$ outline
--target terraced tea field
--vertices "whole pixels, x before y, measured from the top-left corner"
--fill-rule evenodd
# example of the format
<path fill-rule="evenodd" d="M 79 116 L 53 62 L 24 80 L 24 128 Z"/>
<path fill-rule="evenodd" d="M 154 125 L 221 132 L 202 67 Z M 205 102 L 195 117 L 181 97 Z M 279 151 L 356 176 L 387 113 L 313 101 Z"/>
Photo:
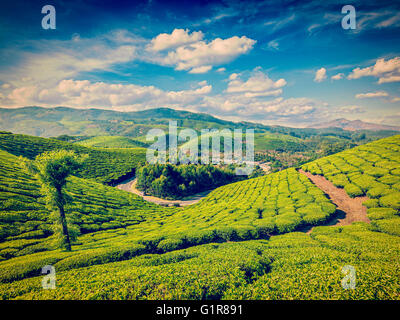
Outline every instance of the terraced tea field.
<path fill-rule="evenodd" d="M 302 168 L 310 173 L 318 175 L 322 175 L 330 181 L 336 186 L 342 188 L 352 197 L 367 196 L 368 200 L 364 201 L 364 205 L 368 208 L 368 217 L 375 222 L 373 223 L 393 234 L 400 235 L 400 218 L 397 216 L 400 209 L 400 136 L 394 136 L 361 146 L 305 164 Z"/>
<path fill-rule="evenodd" d="M 50 213 L 46 207 L 40 191 L 40 187 L 37 181 L 28 174 L 22 166 L 19 158 L 4 151 L 0 151 L 0 242 L 0 260 L 29 253 L 46 250 L 48 243 L 42 244 L 44 240 L 52 234 L 52 228 L 49 219 Z M 76 227 L 81 234 L 95 231 L 120 228 L 139 223 L 154 212 L 160 212 L 163 208 L 144 201 L 139 197 L 95 182 L 72 177 L 67 185 L 67 191 L 74 201 L 68 207 L 68 219 L 71 225 Z"/>
<path fill-rule="evenodd" d="M 122 136 L 97 136 L 77 142 L 75 143 L 86 147 L 107 148 L 132 148 L 145 147 L 148 145 L 145 143 L 137 140 Z"/>
<path fill-rule="evenodd" d="M 48 151 L 63 149 L 68 150 L 72 150 L 79 154 L 89 154 L 84 166 L 77 174 L 81 177 L 94 179 L 95 181 L 103 183 L 110 183 L 127 174 L 130 174 L 139 163 L 145 161 L 146 153 L 146 149 L 142 148 L 132 148 L 124 149 L 118 148 L 114 149 L 110 148 L 105 149 L 95 148 L 89 148 L 53 139 L 49 139 L 17 134 L 0 133 L 0 149 L 4 150 L 16 156 L 22 156 L 29 159 L 33 159 L 39 154 Z"/>
<path fill-rule="evenodd" d="M 359 222 L 346 226 L 320 226 L 337 214 L 335 206 L 327 196 L 304 175 L 293 168 L 258 178 L 242 181 L 215 189 L 205 198 L 196 204 L 182 208 L 167 208 L 148 203 L 132 194 L 80 178 L 71 178 L 68 184 L 68 191 L 74 201 L 67 211 L 71 223 L 79 227 L 81 233 L 71 252 L 65 252 L 51 246 L 51 234 L 45 227 L 48 213 L 43 205 L 36 183 L 20 166 L 18 158 L 4 151 L 0 152 L 0 196 L 3 201 L 0 218 L 3 237 L 0 244 L 0 297 L 6 299 L 262 299 L 399 299 L 400 281 L 400 236 L 398 199 L 400 135 L 378 141 L 306 164 L 301 168 L 314 174 L 322 174 L 337 186 L 340 178 L 346 191 L 352 196 L 367 195 L 368 216 L 372 223 Z M 57 290 L 42 290 L 40 270 L 46 264 L 52 264 L 57 270 Z M 340 283 L 344 276 L 341 271 L 344 265 L 354 266 L 357 271 L 357 286 L 355 290 L 344 290 Z M 347 183 L 356 186 L 363 191 L 355 194 L 348 191 Z M 310 234 L 300 232 L 306 226 L 315 226 Z M 382 192 L 377 195 L 378 186 Z"/>

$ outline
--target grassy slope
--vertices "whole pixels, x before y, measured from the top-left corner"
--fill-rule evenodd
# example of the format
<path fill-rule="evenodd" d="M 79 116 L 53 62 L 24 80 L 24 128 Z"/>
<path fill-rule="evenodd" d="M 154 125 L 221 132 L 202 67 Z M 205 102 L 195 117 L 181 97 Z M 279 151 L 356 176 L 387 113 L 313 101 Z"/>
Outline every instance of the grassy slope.
<path fill-rule="evenodd" d="M 146 144 L 127 137 L 119 136 L 98 136 L 77 142 L 76 144 L 88 147 L 117 148 L 134 148 L 145 147 Z"/>
<path fill-rule="evenodd" d="M 255 144 L 254 148 L 255 152 L 259 152 L 268 150 L 272 150 L 281 149 L 295 151 L 305 151 L 306 147 L 303 140 L 299 138 L 294 137 L 287 135 L 280 134 L 262 133 L 256 133 L 254 139 Z"/>
<path fill-rule="evenodd" d="M 305 220 L 301 213 L 307 203 L 329 203 L 325 197 L 317 192 L 315 200 L 305 197 L 304 186 L 309 190 L 316 188 L 301 180 L 293 169 L 279 173 L 218 188 L 199 204 L 183 209 L 171 209 L 167 214 L 153 215 L 141 223 L 121 229 L 101 231 L 81 236 L 72 254 L 54 250 L 6 260 L 0 263 L 0 281 L 9 281 L 39 274 L 41 266 L 52 262 L 56 268 L 59 287 L 56 291 L 40 290 L 40 278 L 31 278 L 0 285 L 0 292 L 4 298 L 112 298 L 116 299 L 135 298 L 351 298 L 376 299 L 399 299 L 399 222 L 397 202 L 385 197 L 396 193 L 399 177 L 396 173 L 400 143 L 400 135 L 360 147 L 366 152 L 383 155 L 393 167 L 380 178 L 391 192 L 377 199 L 381 208 L 369 209 L 369 216 L 374 221 L 369 225 L 361 223 L 343 227 L 318 227 L 309 235 L 293 232 L 273 237 L 268 240 L 257 240 L 235 243 L 201 245 L 208 242 L 251 239 L 259 236 L 260 231 L 270 231 L 271 224 L 257 224 L 267 218 L 275 218 L 273 229 L 278 228 L 277 222 L 285 213 L 289 227 L 296 213 L 300 214 L 300 223 Z M 348 263 L 357 268 L 357 290 L 343 290 L 340 284 L 342 277 L 341 268 Z M 189 245 L 194 247 L 162 254 Z M 382 159 L 373 158 L 374 169 Z M 328 212 L 322 208 L 320 218 L 324 219 L 323 214 Z M 258 208 L 262 209 L 262 218 L 258 219 L 259 215 Z M 298 189 L 298 200 L 292 186 Z M 338 162 L 338 168 L 345 167 L 344 163 Z M 366 177 L 371 168 L 362 173 Z M 234 227 L 226 229 L 227 224 Z M 341 157 L 344 152 L 335 156 Z"/>
<path fill-rule="evenodd" d="M 89 148 L 62 141 L 31 136 L 15 134 L 0 134 L 0 148 L 14 155 L 25 157 L 29 159 L 34 159 L 39 154 L 48 151 L 59 149 L 73 150 L 80 154 L 88 154 L 89 157 L 84 166 L 77 174 L 82 177 L 87 178 L 91 178 L 99 182 L 108 183 L 121 177 L 135 169 L 137 163 L 145 161 L 146 149 L 142 148 L 120 149 L 99 149 Z"/>
<path fill-rule="evenodd" d="M 400 236 L 400 217 L 398 217 L 400 206 L 400 135 L 387 138 L 361 146 L 305 164 L 302 168 L 314 174 L 322 174 L 329 180 L 338 187 L 343 187 L 351 197 L 367 195 L 370 199 L 363 203 L 368 207 L 369 218 L 373 219 L 373 224 L 389 233 Z"/>
<path fill-rule="evenodd" d="M 323 227 L 315 229 L 311 237 L 303 233 L 290 233 L 272 238 L 268 241 L 264 240 L 203 245 L 160 255 L 156 254 L 138 256 L 126 261 L 116 262 L 65 271 L 57 269 L 57 290 L 42 290 L 41 285 L 42 276 L 35 277 L 0 285 L 0 297 L 7 299 L 13 298 L 32 299 L 220 299 L 398 299 L 400 268 L 398 257 L 400 253 L 400 238 L 383 233 L 371 231 L 364 225 L 354 225 L 341 228 Z M 341 283 L 344 275 L 341 271 L 344 265 L 353 265 L 356 269 L 356 290 L 343 290 Z"/>
<path fill-rule="evenodd" d="M 42 241 L 46 241 L 52 238 L 46 238 L 52 234 L 51 225 L 48 218 L 50 213 L 46 208 L 40 193 L 40 187 L 37 181 L 26 173 L 20 164 L 19 158 L 4 151 L 0 151 L 0 242 L 0 257 L 3 259 L 32 252 L 46 250 L 49 243 L 41 244 Z M 92 181 L 71 177 L 67 185 L 67 191 L 74 201 L 67 207 L 69 224 L 76 226 L 81 233 L 125 227 L 139 223 L 156 213 L 162 211 L 160 207 L 145 201 L 136 195 L 124 192 Z"/>
<path fill-rule="evenodd" d="M 306 147 L 303 140 L 299 138 L 294 137 L 287 135 L 276 133 L 254 133 L 254 148 L 255 152 L 259 152 L 268 150 L 285 149 L 293 150 L 298 151 L 303 151 Z M 201 145 L 201 138 L 200 136 L 197 138 L 189 141 L 181 145 L 181 147 L 190 148 L 194 144 Z M 210 139 L 217 135 L 213 132 L 202 134 L 202 137 Z M 244 145 L 246 142 L 246 137 L 244 133 L 241 141 Z M 221 148 L 222 151 L 222 145 Z"/>

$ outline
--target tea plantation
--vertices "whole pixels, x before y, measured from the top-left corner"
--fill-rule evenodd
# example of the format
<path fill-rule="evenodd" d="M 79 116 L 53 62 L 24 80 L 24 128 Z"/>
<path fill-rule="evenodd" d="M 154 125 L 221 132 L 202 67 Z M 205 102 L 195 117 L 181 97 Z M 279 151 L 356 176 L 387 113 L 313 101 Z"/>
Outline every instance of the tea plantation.
<path fill-rule="evenodd" d="M 111 148 L 131 148 L 146 147 L 147 145 L 146 143 L 130 138 L 122 136 L 98 136 L 90 138 L 80 141 L 75 143 L 77 144 L 88 147 Z"/>
<path fill-rule="evenodd" d="M 16 156 L 22 156 L 33 160 L 37 155 L 46 151 L 59 150 L 57 149 L 73 150 L 79 154 L 88 154 L 89 156 L 85 163 L 84 167 L 77 173 L 78 176 L 93 179 L 98 182 L 105 183 L 110 183 L 127 174 L 131 173 L 139 163 L 145 161 L 146 153 L 146 149 L 142 148 L 125 148 L 127 149 L 118 148 L 114 149 L 110 148 L 105 149 L 95 148 L 90 148 L 53 139 L 49 139 L 25 135 L 0 132 L 0 149 L 4 150 Z"/>
<path fill-rule="evenodd" d="M 363 203 L 368 209 L 368 217 L 373 220 L 373 224 L 391 234 L 400 236 L 400 219 L 398 215 L 400 208 L 400 136 L 396 136 L 387 138 L 361 146 L 305 164 L 303 169 L 314 174 L 322 174 L 336 186 L 342 188 L 352 197 L 366 195 L 369 199 Z"/>
<path fill-rule="evenodd" d="M 226 185 L 216 189 L 200 202 L 183 208 L 168 208 L 148 203 L 133 194 L 75 176 L 69 180 L 67 188 L 73 202 L 67 209 L 68 220 L 81 234 L 69 253 L 52 246 L 52 235 L 47 218 L 49 214 L 42 201 L 37 182 L 24 171 L 18 158 L 10 153 L 32 158 L 24 148 L 14 150 L 6 144 L 9 152 L 0 151 L 0 195 L 1 199 L 0 226 L 0 298 L 5 299 L 400 299 L 400 244 L 399 189 L 400 135 L 377 141 L 306 164 L 302 168 L 315 174 L 321 174 L 353 195 L 366 194 L 371 199 L 366 202 L 371 223 L 355 223 L 349 226 L 319 226 L 335 215 L 336 207 L 310 180 L 293 168 L 257 178 Z M 42 290 L 40 269 L 47 264 L 53 265 L 57 273 L 57 288 L 53 290 Z M 356 290 L 344 290 L 341 284 L 344 275 L 341 269 L 346 265 L 352 265 L 357 271 Z M 316 226 L 309 234 L 301 232 L 305 226 Z M 354 194 L 348 185 L 357 187 L 362 191 Z M 374 188 L 382 188 L 381 192 L 371 193 Z M 0 141 L 0 149 L 5 149 Z"/>

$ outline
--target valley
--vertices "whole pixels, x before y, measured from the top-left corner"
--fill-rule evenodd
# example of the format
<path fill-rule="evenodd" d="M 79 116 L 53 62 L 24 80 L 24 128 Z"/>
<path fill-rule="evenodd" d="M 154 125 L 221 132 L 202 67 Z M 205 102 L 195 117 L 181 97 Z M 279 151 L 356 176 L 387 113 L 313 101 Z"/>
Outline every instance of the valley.
<path fill-rule="evenodd" d="M 54 139 L 2 132 L 0 138 L 0 299 L 399 299 L 400 209 L 400 135 L 394 135 L 380 139 L 379 133 L 371 133 L 371 142 L 328 136 L 336 141 L 353 141 L 342 151 L 325 153 L 321 151 L 286 168 L 277 166 L 269 168 L 258 177 L 227 183 L 207 191 L 177 200 L 167 200 L 144 195 L 134 188 L 136 173 L 146 164 L 146 149 L 139 146 L 142 138 L 101 137 L 97 138 Z M 34 160 L 37 155 L 51 150 L 72 150 L 78 155 L 88 155 L 82 167 L 67 179 L 66 192 L 70 200 L 66 207 L 68 227 L 76 236 L 70 252 L 57 247 L 49 211 L 37 180 L 21 163 Z M 255 136 L 255 151 L 295 154 L 314 145 L 315 150 L 323 150 L 318 142 L 327 138 L 320 132 L 311 139 L 265 132 Z M 41 286 L 41 267 L 51 264 L 57 272 L 57 290 L 43 290 Z M 357 290 L 345 291 L 341 285 L 343 265 L 353 265 L 357 271 Z"/>

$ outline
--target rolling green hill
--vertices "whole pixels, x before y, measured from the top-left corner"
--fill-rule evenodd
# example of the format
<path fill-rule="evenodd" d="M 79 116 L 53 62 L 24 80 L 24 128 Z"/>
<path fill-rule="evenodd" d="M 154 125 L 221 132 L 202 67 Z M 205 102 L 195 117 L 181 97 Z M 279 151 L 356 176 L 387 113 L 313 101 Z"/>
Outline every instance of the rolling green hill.
<path fill-rule="evenodd" d="M 354 185 L 373 199 L 366 202 L 371 223 L 358 223 L 348 226 L 317 226 L 309 235 L 299 230 L 304 225 L 320 225 L 336 213 L 335 207 L 322 191 L 294 168 L 217 188 L 197 204 L 181 208 L 164 208 L 154 205 L 147 206 L 140 200 L 128 193 L 82 179 L 72 178 L 69 187 L 74 198 L 74 211 L 83 203 L 88 209 L 73 217 L 77 226 L 90 217 L 90 223 L 101 226 L 101 217 L 109 206 L 104 204 L 104 195 L 107 191 L 116 210 L 122 214 L 128 207 L 120 208 L 124 202 L 132 209 L 132 224 L 82 234 L 70 253 L 46 246 L 49 239 L 28 235 L 28 239 L 5 238 L 0 247 L 6 253 L 0 263 L 0 297 L 4 299 L 20 298 L 29 299 L 301 299 L 399 299 L 400 253 L 400 223 L 398 199 L 400 135 L 374 142 L 321 159 L 303 166 L 304 170 L 323 175 L 338 185 L 339 179 L 351 195 L 355 195 L 347 184 Z M 2 198 L 13 199 L 20 189 L 29 195 L 36 193 L 34 184 L 18 168 L 17 158 L 3 151 L 1 162 L 3 177 L 13 168 L 14 174 L 1 186 Z M 41 290 L 40 269 L 47 264 L 53 264 L 57 271 L 57 290 Z M 340 284 L 343 278 L 342 267 L 350 265 L 357 269 L 357 286 L 355 290 L 344 290 Z M 13 212 L 14 219 L 20 214 L 11 206 L 3 209 L 1 215 Z M 124 214 L 116 221 L 122 223 Z M 33 244 L 28 241 L 40 241 Z"/>
<path fill-rule="evenodd" d="M 372 223 L 380 229 L 392 234 L 400 236 L 400 219 L 399 215 L 400 205 L 400 136 L 394 136 L 361 146 L 305 164 L 303 169 L 314 174 L 319 174 L 324 176 L 336 186 L 343 188 L 352 197 L 367 195 L 370 199 L 363 203 L 368 209 L 368 216 L 375 221 Z"/>
<path fill-rule="evenodd" d="M 45 250 L 45 246 L 39 243 L 53 233 L 49 220 L 50 213 L 46 207 L 40 191 L 40 185 L 34 178 L 30 176 L 22 166 L 19 158 L 4 151 L 0 150 L 0 197 L 1 201 L 0 208 L 0 243 L 0 257 L 5 258 L 37 251 Z M 68 218 L 70 224 L 75 226 L 81 234 L 97 231 L 124 227 L 144 221 L 144 217 L 160 211 L 160 207 L 144 201 L 134 194 L 126 193 L 115 188 L 79 178 L 71 177 L 67 185 L 67 192 L 73 199 L 73 203 L 68 206 L 69 213 Z"/>
<path fill-rule="evenodd" d="M 120 136 L 98 136 L 83 140 L 75 143 L 86 147 L 107 148 L 136 148 L 145 147 L 149 144 L 143 143 L 143 142 L 126 137 Z"/>
<path fill-rule="evenodd" d="M 6 133 L 0 133 L 0 149 L 4 150 L 14 155 L 25 157 L 29 159 L 33 159 L 39 154 L 48 151 L 60 149 L 73 150 L 79 154 L 88 154 L 89 156 L 84 165 L 77 173 L 78 177 L 91 178 L 99 182 L 106 183 L 111 183 L 121 178 L 134 172 L 137 164 L 145 161 L 146 149 L 142 148 L 120 149 L 108 149 L 90 148 L 62 141 L 31 136 Z"/>
<path fill-rule="evenodd" d="M 220 119 L 204 113 L 196 113 L 168 108 L 159 108 L 133 112 L 122 112 L 100 109 L 79 109 L 63 107 L 50 108 L 34 107 L 24 107 L 11 109 L 0 108 L 0 130 L 45 137 L 55 137 L 60 135 L 99 136 L 123 136 L 136 138 L 143 136 L 152 128 L 159 127 L 167 130 L 169 120 L 176 120 L 179 128 L 191 128 L 196 130 L 209 129 L 254 129 L 256 133 L 282 134 L 303 139 L 307 139 L 317 136 L 334 136 L 348 140 L 354 139 L 361 134 L 366 134 L 366 142 L 396 134 L 399 132 L 386 130 L 378 131 L 363 130 L 352 132 L 337 128 L 323 128 L 319 129 L 309 128 L 294 128 L 278 126 L 271 126 L 249 122 L 234 122 Z"/>

